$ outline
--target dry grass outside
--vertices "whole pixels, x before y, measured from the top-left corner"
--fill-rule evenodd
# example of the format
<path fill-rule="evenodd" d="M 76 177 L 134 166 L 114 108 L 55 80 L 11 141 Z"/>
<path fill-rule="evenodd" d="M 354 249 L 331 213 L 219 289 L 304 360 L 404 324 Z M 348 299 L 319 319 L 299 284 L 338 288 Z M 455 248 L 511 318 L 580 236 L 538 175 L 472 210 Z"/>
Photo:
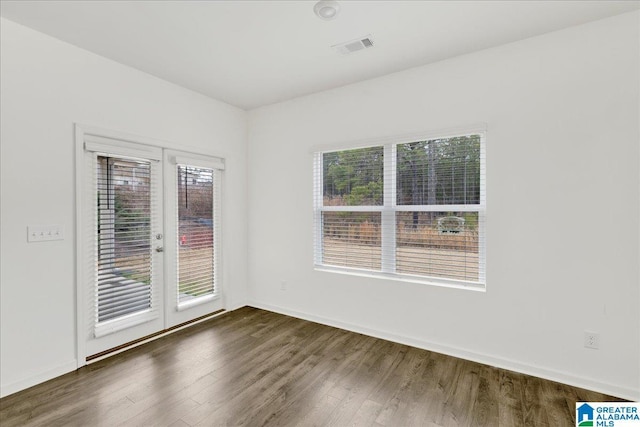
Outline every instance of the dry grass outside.
<path fill-rule="evenodd" d="M 403 274 L 412 274 L 460 280 L 477 281 L 479 277 L 479 257 L 477 252 L 457 249 L 447 249 L 404 245 L 396 248 L 396 272 Z M 367 269 L 381 271 L 381 246 L 361 244 L 349 240 L 325 238 L 322 243 L 324 251 L 323 262 L 328 265 Z"/>
<path fill-rule="evenodd" d="M 377 270 L 381 270 L 381 246 L 361 244 L 356 243 L 351 240 L 341 239 L 333 239 L 325 237 L 323 241 L 323 261 L 325 264 L 339 266 Z"/>
<path fill-rule="evenodd" d="M 413 274 L 459 280 L 472 281 L 477 281 L 479 278 L 479 257 L 477 252 L 471 252 L 462 250 L 425 248 L 417 247 L 402 246 L 396 249 L 396 269 L 398 273 L 407 274 Z"/>
<path fill-rule="evenodd" d="M 127 256 L 122 256 L 115 258 L 113 265 L 118 270 L 120 275 L 132 280 L 147 284 L 151 284 L 151 270 L 150 266 L 151 256 L 150 252 L 145 251 L 145 252 L 137 255 Z"/>
<path fill-rule="evenodd" d="M 461 232 L 442 232 L 432 225 L 422 224 L 415 226 L 409 222 L 398 221 L 396 228 L 396 239 L 399 246 L 407 246 L 437 249 L 450 249 L 468 252 L 478 252 L 479 240 L 477 229 L 469 228 L 465 229 Z M 324 238 L 339 241 L 350 242 L 360 245 L 380 245 L 381 239 L 381 226 L 379 222 L 366 220 L 362 221 L 350 220 L 340 221 L 333 218 L 324 222 L 323 227 Z"/>
<path fill-rule="evenodd" d="M 197 296 L 211 293 L 214 289 L 214 285 L 213 281 L 214 277 L 213 265 L 214 257 L 213 247 L 200 247 L 194 248 L 182 246 L 179 249 L 178 279 L 179 283 L 178 288 L 178 292 L 188 294 L 193 296 Z"/>
<path fill-rule="evenodd" d="M 479 242 L 477 231 L 471 230 L 465 230 L 460 233 L 442 233 L 433 227 L 425 226 L 419 226 L 415 228 L 400 222 L 396 230 L 396 236 L 399 246 L 427 247 L 434 249 L 450 249 L 467 252 L 478 252 Z"/>
<path fill-rule="evenodd" d="M 381 218 L 380 213 L 375 213 L 361 212 L 357 213 L 345 212 L 325 212 L 323 215 L 323 233 L 325 238 L 340 239 L 346 239 L 350 241 L 358 242 L 372 245 L 379 244 L 381 237 L 381 233 L 380 222 Z"/>
<path fill-rule="evenodd" d="M 150 251 L 139 255 L 129 256 L 123 257 L 119 257 L 115 259 L 115 264 L 116 268 L 123 270 L 130 270 L 134 271 L 145 270 L 149 271 L 149 265 L 151 257 Z"/>
<path fill-rule="evenodd" d="M 179 292 L 195 296 L 206 294 L 213 292 L 214 287 L 213 280 L 214 276 L 213 267 L 214 267 L 213 260 L 214 253 L 212 247 L 197 247 L 195 248 L 182 246 L 178 249 L 179 259 L 178 269 Z M 150 252 L 145 252 L 144 254 L 132 256 L 116 258 L 114 262 L 115 267 L 120 271 L 122 275 L 128 278 L 145 283 L 150 283 L 150 260 L 151 256 Z"/>

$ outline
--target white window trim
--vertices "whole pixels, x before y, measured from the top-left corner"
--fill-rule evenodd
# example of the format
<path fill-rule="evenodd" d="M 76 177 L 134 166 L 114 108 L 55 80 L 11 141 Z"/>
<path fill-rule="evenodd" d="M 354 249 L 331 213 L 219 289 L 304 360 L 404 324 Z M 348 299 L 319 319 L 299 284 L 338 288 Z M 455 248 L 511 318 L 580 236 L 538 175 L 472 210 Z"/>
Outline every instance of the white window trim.
<path fill-rule="evenodd" d="M 485 124 L 461 128 L 449 129 L 351 142 L 312 147 L 314 159 L 313 169 L 314 181 L 314 270 L 318 271 L 431 285 L 452 288 L 481 291 L 486 291 L 487 278 L 486 273 L 486 155 L 487 149 L 486 138 L 487 130 Z M 480 135 L 480 171 L 484 170 L 480 178 L 480 203 L 475 205 L 407 205 L 397 206 L 396 201 L 396 145 L 420 141 L 471 135 Z M 484 225 L 478 229 L 478 247 L 479 277 L 477 282 L 401 273 L 395 272 L 395 245 L 385 245 L 386 240 L 395 242 L 395 212 L 405 211 L 436 212 L 443 211 L 478 212 L 478 222 Z M 323 153 L 379 146 L 384 148 L 384 193 L 382 206 L 323 206 Z M 321 217 L 323 212 L 381 212 L 381 235 L 382 264 L 380 271 L 322 264 L 322 225 Z"/>

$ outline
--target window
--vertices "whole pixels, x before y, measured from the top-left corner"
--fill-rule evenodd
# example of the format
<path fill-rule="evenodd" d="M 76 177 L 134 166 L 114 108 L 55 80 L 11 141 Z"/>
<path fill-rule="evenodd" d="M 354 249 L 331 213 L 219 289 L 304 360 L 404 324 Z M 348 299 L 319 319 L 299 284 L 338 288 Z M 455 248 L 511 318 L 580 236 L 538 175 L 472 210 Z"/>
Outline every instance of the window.
<path fill-rule="evenodd" d="M 214 223 L 216 219 L 214 213 L 215 196 L 214 183 L 215 169 L 209 168 L 197 167 L 177 164 L 176 168 L 177 172 L 177 187 L 176 196 L 178 232 L 178 242 L 177 272 L 178 284 L 177 291 L 178 305 L 206 296 L 214 296 L 215 287 L 215 232 Z"/>
<path fill-rule="evenodd" d="M 485 198 L 484 134 L 480 133 L 469 134 L 337 151 L 315 152 L 314 190 L 315 232 L 315 264 L 320 267 L 343 271 L 366 272 L 383 276 L 468 286 L 485 286 L 484 226 Z"/>
<path fill-rule="evenodd" d="M 149 309 L 152 307 L 152 278 L 151 225 L 151 161 L 132 160 L 97 154 L 96 159 L 97 237 L 97 275 L 96 298 L 97 324 Z M 139 186 L 130 185 L 129 180 L 121 178 L 134 176 L 138 169 Z"/>

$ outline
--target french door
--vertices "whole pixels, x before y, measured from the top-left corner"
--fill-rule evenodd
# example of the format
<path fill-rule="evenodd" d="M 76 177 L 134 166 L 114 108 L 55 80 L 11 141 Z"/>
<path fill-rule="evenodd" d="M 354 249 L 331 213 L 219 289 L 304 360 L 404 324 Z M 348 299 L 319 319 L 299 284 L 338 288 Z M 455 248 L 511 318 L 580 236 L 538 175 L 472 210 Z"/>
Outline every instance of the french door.
<path fill-rule="evenodd" d="M 165 258 L 170 263 L 166 269 L 166 279 L 172 285 L 170 291 L 166 295 L 166 323 L 168 328 L 223 308 L 223 302 L 220 286 L 220 205 L 221 175 L 224 165 L 220 160 L 177 151 L 164 150 L 165 163 L 164 181 L 166 192 L 172 196 L 165 198 L 165 228 L 167 241 L 173 243 L 166 246 Z"/>
<path fill-rule="evenodd" d="M 83 163 L 77 186 L 83 196 L 79 198 L 78 253 L 79 272 L 78 293 L 78 343 L 79 365 L 83 365 L 87 358 L 213 312 L 223 308 L 219 266 L 220 228 L 220 178 L 224 163 L 220 160 L 80 131 L 81 145 L 78 151 Z"/>

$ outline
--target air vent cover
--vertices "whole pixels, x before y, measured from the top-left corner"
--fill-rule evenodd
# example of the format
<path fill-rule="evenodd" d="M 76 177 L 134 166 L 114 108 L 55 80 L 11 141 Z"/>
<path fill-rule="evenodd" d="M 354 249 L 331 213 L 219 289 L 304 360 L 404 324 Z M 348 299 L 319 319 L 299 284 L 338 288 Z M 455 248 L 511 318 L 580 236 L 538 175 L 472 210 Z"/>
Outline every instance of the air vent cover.
<path fill-rule="evenodd" d="M 339 44 L 332 46 L 333 49 L 339 53 L 344 54 L 349 54 L 358 51 L 373 47 L 373 42 L 371 36 L 367 35 L 358 39 Z"/>

